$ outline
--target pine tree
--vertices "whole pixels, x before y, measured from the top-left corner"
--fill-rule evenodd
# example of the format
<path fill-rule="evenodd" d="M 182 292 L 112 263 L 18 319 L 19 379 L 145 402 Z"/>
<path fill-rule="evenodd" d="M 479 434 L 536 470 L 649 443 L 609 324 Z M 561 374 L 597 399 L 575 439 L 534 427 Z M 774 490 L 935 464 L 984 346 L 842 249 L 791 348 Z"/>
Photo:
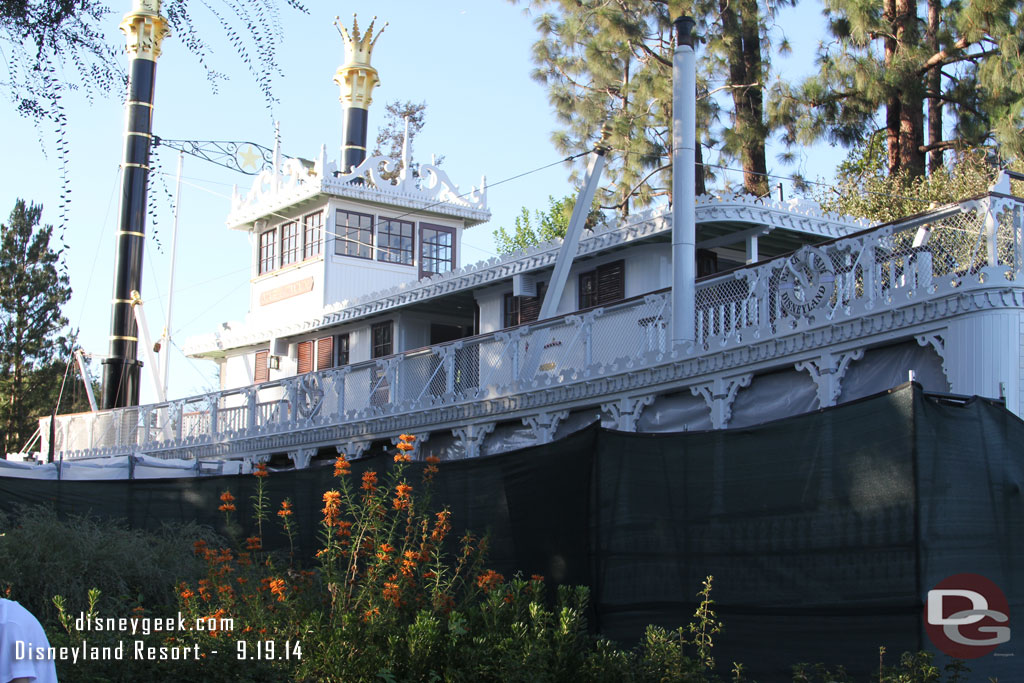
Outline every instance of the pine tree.
<path fill-rule="evenodd" d="M 876 130 L 879 113 L 886 138 L 887 166 L 890 175 L 906 172 L 911 178 L 925 175 L 927 165 L 933 172 L 942 168 L 944 150 L 963 150 L 989 145 L 1003 161 L 1020 158 L 1024 148 L 1020 132 L 1024 119 L 1024 42 L 1020 33 L 1022 5 L 1010 0 L 976 0 L 956 1 L 928 0 L 924 19 L 920 16 L 917 3 L 910 0 L 885 0 L 880 4 L 840 0 L 826 0 L 826 14 L 833 40 L 821 50 L 818 73 L 793 90 L 781 84 L 772 95 L 771 120 L 786 126 L 788 143 L 808 143 L 822 138 L 848 146 L 862 141 Z M 943 121 L 948 113 L 952 126 Z"/>
<path fill-rule="evenodd" d="M 406 131 L 406 118 L 408 120 L 409 146 L 411 150 L 416 137 L 422 130 L 425 124 L 426 102 L 417 103 L 395 100 L 385 106 L 386 117 L 384 126 L 379 129 L 373 153 L 374 156 L 386 156 L 397 162 L 394 171 L 382 173 L 383 178 L 390 179 L 398 177 L 402 167 L 402 157 Z M 411 171 L 414 177 L 419 176 L 419 164 L 413 164 Z M 434 164 L 438 165 L 444 160 L 443 156 L 434 158 Z"/>
<path fill-rule="evenodd" d="M 61 253 L 50 248 L 51 226 L 39 226 L 43 207 L 18 199 L 7 223 L 3 225 L 0 243 L 0 401 L 0 426 L 5 452 L 22 446 L 34 431 L 33 418 L 39 416 L 37 399 L 45 393 L 40 386 L 40 379 L 54 374 L 52 366 L 59 354 L 56 349 L 67 348 L 67 342 L 59 333 L 66 327 L 67 321 L 60 310 L 72 295 L 68 278 L 61 268 Z M 44 415 L 50 407 L 43 407 Z"/>
<path fill-rule="evenodd" d="M 758 195 L 767 194 L 765 143 L 770 131 L 764 113 L 764 94 L 770 73 L 769 38 L 766 21 L 779 5 L 753 0 L 706 2 L 623 0 L 612 4 L 594 0 L 531 0 L 530 6 L 540 12 L 535 22 L 541 37 L 534 46 L 535 78 L 548 87 L 550 100 L 563 127 L 552 136 L 557 149 L 569 155 L 591 149 L 606 119 L 611 123 L 611 156 L 604 172 L 610 183 L 599 196 L 603 207 L 627 213 L 632 204 L 643 206 L 658 196 L 670 193 L 672 55 L 674 48 L 672 21 L 685 13 L 698 17 L 698 32 L 707 42 L 698 52 L 698 100 L 697 193 L 704 193 L 705 149 L 721 155 L 724 160 L 739 159 L 744 171 L 744 191 Z M 711 83 L 725 83 L 709 90 Z M 732 96 L 719 99 L 720 92 Z"/>

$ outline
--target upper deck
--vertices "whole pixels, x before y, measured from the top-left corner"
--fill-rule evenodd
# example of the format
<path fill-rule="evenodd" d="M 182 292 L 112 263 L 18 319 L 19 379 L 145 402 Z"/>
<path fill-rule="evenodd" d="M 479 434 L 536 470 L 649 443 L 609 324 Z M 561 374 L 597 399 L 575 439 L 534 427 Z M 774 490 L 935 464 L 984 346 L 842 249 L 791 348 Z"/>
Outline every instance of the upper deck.
<path fill-rule="evenodd" d="M 867 366 L 880 348 L 903 342 L 922 353 L 909 367 L 939 366 L 939 390 L 1004 398 L 1009 409 L 1020 415 L 1024 390 L 1021 336 L 1024 319 L 1024 287 L 1020 283 L 1024 226 L 1024 200 L 997 192 L 839 238 L 697 281 L 696 343 L 669 348 L 670 293 L 662 291 L 525 325 L 340 367 L 170 402 L 57 418 L 53 451 L 66 459 L 141 452 L 162 457 L 259 458 L 285 452 L 301 467 L 322 448 L 358 455 L 375 442 L 407 432 L 419 435 L 422 449 L 437 448 L 450 458 L 498 451 L 503 443 L 546 442 L 578 416 L 595 416 L 620 429 L 655 429 L 669 422 L 653 417 L 659 405 L 670 400 L 690 413 L 676 428 L 723 428 L 828 406 L 856 397 L 844 384 L 849 370 Z M 906 369 L 860 372 L 857 393 L 879 391 L 906 380 Z M 768 390 L 784 376 L 794 396 L 782 409 L 744 399 Z M 49 419 L 43 419 L 42 434 L 49 435 Z"/>

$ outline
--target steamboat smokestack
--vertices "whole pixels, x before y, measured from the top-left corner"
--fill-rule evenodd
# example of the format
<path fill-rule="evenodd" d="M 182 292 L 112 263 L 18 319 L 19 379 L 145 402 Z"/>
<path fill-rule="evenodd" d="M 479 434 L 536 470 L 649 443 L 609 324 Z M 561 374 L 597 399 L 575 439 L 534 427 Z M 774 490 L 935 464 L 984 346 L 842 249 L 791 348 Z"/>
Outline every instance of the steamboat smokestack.
<path fill-rule="evenodd" d="M 161 42 L 168 33 L 166 20 L 160 14 L 160 0 L 133 0 L 132 10 L 124 18 L 119 27 L 126 37 L 126 49 L 131 58 L 127 97 L 119 216 L 108 358 L 103 361 L 102 409 L 138 405 L 140 364 L 137 358 L 138 334 L 133 314 L 133 293 L 141 290 L 147 187 L 149 168 L 156 61 L 161 52 Z"/>
<path fill-rule="evenodd" d="M 672 338 L 674 344 L 693 342 L 695 338 L 695 194 L 696 84 L 694 18 L 683 16 L 675 20 L 676 44 L 673 56 L 672 197 L 673 218 L 672 239 L 673 276 L 672 285 Z"/>
<path fill-rule="evenodd" d="M 366 159 L 367 151 L 368 108 L 372 101 L 372 90 L 379 83 L 378 72 L 370 64 L 372 49 L 387 24 L 374 36 L 373 32 L 375 16 L 365 33 L 360 34 L 357 21 L 354 16 L 352 31 L 347 30 L 336 16 L 335 23 L 344 41 L 345 62 L 336 71 L 334 80 L 340 87 L 340 99 L 343 109 L 343 133 L 341 170 L 346 173 Z"/>

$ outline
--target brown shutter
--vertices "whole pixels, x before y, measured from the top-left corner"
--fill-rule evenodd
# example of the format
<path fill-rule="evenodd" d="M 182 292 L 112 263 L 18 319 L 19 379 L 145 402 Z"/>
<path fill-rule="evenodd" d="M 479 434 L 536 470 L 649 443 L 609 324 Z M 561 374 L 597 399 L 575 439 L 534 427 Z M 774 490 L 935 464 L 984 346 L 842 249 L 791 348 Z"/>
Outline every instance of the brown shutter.
<path fill-rule="evenodd" d="M 307 341 L 298 343 L 298 368 L 297 373 L 300 374 L 311 372 L 313 368 L 313 341 Z"/>
<path fill-rule="evenodd" d="M 256 352 L 255 356 L 254 379 L 254 383 L 260 383 L 268 381 L 269 377 L 268 362 L 269 351 L 265 350 Z"/>
<path fill-rule="evenodd" d="M 333 366 L 334 337 L 326 337 L 317 340 L 317 371 L 332 368 Z"/>
<path fill-rule="evenodd" d="M 546 287 L 546 282 L 537 283 L 537 297 L 520 296 L 520 318 L 519 323 L 524 324 L 538 320 L 541 307 L 545 293 Z"/>
<path fill-rule="evenodd" d="M 597 299 L 600 306 L 625 299 L 624 276 L 624 261 L 621 260 L 598 267 L 597 272 Z"/>

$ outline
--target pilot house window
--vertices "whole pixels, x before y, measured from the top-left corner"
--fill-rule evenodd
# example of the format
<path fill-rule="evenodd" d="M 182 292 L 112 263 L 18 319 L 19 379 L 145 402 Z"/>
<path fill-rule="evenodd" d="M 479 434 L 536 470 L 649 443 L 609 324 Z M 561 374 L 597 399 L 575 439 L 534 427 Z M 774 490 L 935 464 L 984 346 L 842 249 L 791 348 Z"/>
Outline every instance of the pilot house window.
<path fill-rule="evenodd" d="M 368 259 L 372 258 L 373 240 L 373 216 L 354 212 L 338 210 L 336 214 L 335 227 L 336 236 L 335 245 L 335 253 L 339 255 L 351 256 Z"/>
<path fill-rule="evenodd" d="M 420 227 L 421 252 L 420 277 L 425 277 L 436 274 L 449 272 L 455 268 L 455 229 L 421 222 Z"/>

